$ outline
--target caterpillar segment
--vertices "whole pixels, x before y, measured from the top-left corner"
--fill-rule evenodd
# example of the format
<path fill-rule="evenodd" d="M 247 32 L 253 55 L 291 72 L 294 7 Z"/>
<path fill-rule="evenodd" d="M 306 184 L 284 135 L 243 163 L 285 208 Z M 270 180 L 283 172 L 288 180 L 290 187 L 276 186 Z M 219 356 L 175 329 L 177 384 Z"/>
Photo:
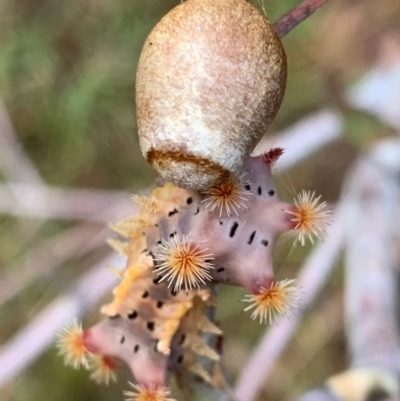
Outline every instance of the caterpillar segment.
<path fill-rule="evenodd" d="M 114 361 L 123 361 L 131 370 L 137 382 L 146 386 L 167 386 L 171 374 L 182 369 L 190 370 L 198 364 L 197 359 L 198 354 L 213 361 L 219 361 L 220 356 L 216 351 L 206 344 L 203 336 L 203 332 L 221 333 L 220 329 L 205 317 L 205 311 L 209 304 L 205 289 L 188 293 L 182 291 L 174 296 L 169 291 L 165 292 L 167 296 L 161 302 L 154 299 L 164 292 L 152 290 L 150 285 L 148 295 L 143 299 L 133 298 L 128 295 L 125 302 L 120 302 L 119 308 L 116 315 L 107 317 L 94 326 L 84 332 L 83 339 L 87 352 Z M 135 303 L 137 309 L 130 309 Z M 165 289 L 166 284 L 159 285 Z M 143 278 L 135 280 L 139 282 Z"/>
<path fill-rule="evenodd" d="M 209 199 L 211 191 L 200 192 L 196 200 L 191 196 L 192 202 L 184 207 L 175 207 L 173 211 L 161 217 L 158 222 L 158 231 L 147 236 L 148 248 L 153 255 L 159 254 L 161 245 L 170 244 L 172 254 L 178 243 L 183 246 L 190 240 L 193 247 L 210 256 L 199 261 L 199 265 L 210 262 L 211 267 L 203 266 L 204 278 L 200 277 L 197 283 L 200 288 L 217 283 L 226 283 L 241 286 L 254 293 L 261 286 L 269 286 L 274 277 L 272 259 L 275 242 L 280 234 L 293 228 L 290 212 L 294 206 L 280 200 L 276 193 L 276 188 L 272 179 L 270 164 L 266 163 L 262 156 L 248 158 L 240 176 L 231 178 L 240 189 L 236 189 L 233 195 L 235 203 L 239 192 L 242 201 L 246 200 L 246 207 L 239 207 L 229 206 L 230 211 L 235 210 L 229 216 L 227 203 L 232 202 L 229 193 L 225 193 L 225 203 L 220 205 L 220 210 L 209 208 Z M 175 281 L 171 280 L 171 285 L 175 286 Z M 170 269 L 175 268 L 171 264 Z"/>

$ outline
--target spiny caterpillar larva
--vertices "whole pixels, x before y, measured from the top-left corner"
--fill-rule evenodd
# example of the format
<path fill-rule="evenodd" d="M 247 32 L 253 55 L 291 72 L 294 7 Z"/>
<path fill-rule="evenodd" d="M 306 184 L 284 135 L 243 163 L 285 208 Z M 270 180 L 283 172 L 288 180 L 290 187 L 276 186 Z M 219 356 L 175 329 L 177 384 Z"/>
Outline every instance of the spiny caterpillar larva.
<path fill-rule="evenodd" d="M 120 281 L 114 289 L 111 301 L 102 307 L 103 320 L 85 330 L 77 323 L 65 328 L 57 343 L 66 363 L 75 368 L 84 367 L 95 381 L 107 384 L 116 379 L 116 369 L 125 365 L 130 369 L 136 381 L 133 388 L 125 391 L 126 401 L 171 401 L 169 387 L 171 376 L 186 377 L 188 370 L 216 388 L 224 385 L 220 365 L 222 331 L 211 319 L 210 310 L 217 302 L 213 289 L 218 284 L 236 285 L 245 288 L 249 293 L 243 300 L 251 318 L 262 322 L 272 323 L 277 315 L 286 314 L 298 305 L 299 298 L 295 279 L 276 280 L 273 267 L 273 254 L 276 241 L 283 232 L 297 230 L 299 244 L 321 236 L 330 214 L 323 203 L 313 195 L 303 191 L 293 205 L 280 200 L 273 180 L 271 167 L 283 152 L 278 148 L 259 156 L 247 158 L 239 175 L 205 191 L 186 190 L 168 182 L 154 189 L 149 197 L 137 196 L 133 199 L 141 206 L 138 214 L 115 223 L 110 227 L 120 236 L 109 243 L 127 257 L 126 267 L 120 273 Z M 189 387 L 187 379 L 184 386 Z"/>
<path fill-rule="evenodd" d="M 273 28 L 265 16 L 246 0 L 186 0 L 162 18 L 147 38 L 139 60 L 136 83 L 136 98 L 138 129 L 141 148 L 145 157 L 164 179 L 184 188 L 193 189 L 207 189 L 227 179 L 241 170 L 244 161 L 264 134 L 280 107 L 286 84 L 286 57 L 281 43 Z"/>

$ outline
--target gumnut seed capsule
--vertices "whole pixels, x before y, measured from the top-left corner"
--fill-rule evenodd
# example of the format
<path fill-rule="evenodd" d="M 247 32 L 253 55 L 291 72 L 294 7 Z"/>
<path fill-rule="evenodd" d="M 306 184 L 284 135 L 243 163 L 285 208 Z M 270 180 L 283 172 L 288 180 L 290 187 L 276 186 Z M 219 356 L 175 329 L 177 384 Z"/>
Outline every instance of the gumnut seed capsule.
<path fill-rule="evenodd" d="M 286 57 L 281 43 L 272 26 L 262 13 L 245 0 L 187 0 L 176 7 L 161 19 L 147 38 L 140 57 L 137 73 L 136 88 L 136 99 L 138 127 L 141 148 L 145 157 L 164 179 L 184 188 L 193 189 L 206 189 L 223 181 L 240 170 L 246 157 L 250 154 L 275 116 L 281 104 L 286 84 Z"/>

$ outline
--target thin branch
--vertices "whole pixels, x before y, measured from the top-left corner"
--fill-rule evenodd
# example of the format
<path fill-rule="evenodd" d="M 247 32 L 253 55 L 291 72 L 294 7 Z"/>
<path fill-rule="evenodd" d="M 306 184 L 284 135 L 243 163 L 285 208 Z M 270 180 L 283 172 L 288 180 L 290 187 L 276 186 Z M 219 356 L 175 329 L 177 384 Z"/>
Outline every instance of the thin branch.
<path fill-rule="evenodd" d="M 2 278 L 0 275 L 0 305 L 8 301 L 34 282 L 57 272 L 57 268 L 61 266 L 65 261 L 85 254 L 105 244 L 106 230 L 99 227 L 99 225 L 94 226 L 85 223 L 63 231 L 59 234 L 43 241 L 24 255 L 23 260 L 19 259 L 7 268 L 8 274 L 3 273 Z"/>
<path fill-rule="evenodd" d="M 316 388 L 308 391 L 296 400 L 299 401 L 340 401 L 342 400 L 327 387 L 321 387 L 323 386 Z"/>
<path fill-rule="evenodd" d="M 40 184 L 44 184 L 42 179 L 31 160 L 27 155 L 13 128 L 7 111 L 1 99 L 0 100 L 0 167 L 5 177 L 10 181 L 30 183 Z"/>
<path fill-rule="evenodd" d="M 253 352 L 249 360 L 245 366 L 238 380 L 235 391 L 235 395 L 238 401 L 250 401 L 254 399 L 264 383 L 266 378 L 270 373 L 277 359 L 289 341 L 301 320 L 306 310 L 312 303 L 325 284 L 339 254 L 344 240 L 344 227 L 342 206 L 340 205 L 334 218 L 334 222 L 331 227 L 325 241 L 319 244 L 307 259 L 299 275 L 298 284 L 301 289 L 301 306 L 295 315 L 290 318 L 283 317 L 269 329 Z"/>
<path fill-rule="evenodd" d="M 0 97 L 0 169 L 3 176 L 8 182 L 30 183 L 40 186 L 45 185 L 45 183 L 32 161 L 26 152 L 21 142 L 12 125 L 9 115 L 3 102 Z M 23 246 L 33 238 L 44 223 L 43 221 L 38 221 L 33 224 L 29 224 L 23 223 L 25 227 L 24 232 L 24 236 L 20 240 L 20 245 Z M 24 200 L 23 195 L 15 188 L 8 187 L 9 192 L 13 197 L 13 204 L 23 206 Z"/>
<path fill-rule="evenodd" d="M 400 170 L 400 139 L 391 139 L 383 142 L 357 164 L 352 174 L 347 195 L 350 205 L 346 219 L 347 246 L 346 259 L 346 290 L 345 295 L 346 325 L 352 368 L 366 367 L 383 368 L 397 375 L 400 373 L 400 351 L 399 334 L 397 326 L 397 306 L 398 296 L 395 251 L 395 235 L 398 230 L 400 193 L 398 181 Z"/>
<path fill-rule="evenodd" d="M 380 142 L 366 157 L 359 160 L 347 181 L 342 202 L 345 206 L 343 215 L 346 250 L 345 305 L 348 346 L 351 361 L 349 370 L 330 378 L 327 385 L 310 390 L 298 399 L 298 401 L 332 401 L 339 400 L 337 390 L 346 391 L 348 397 L 365 399 L 371 396 L 370 390 L 382 387 L 382 391 L 389 393 L 386 399 L 395 399 L 390 397 L 397 385 L 397 379 L 400 372 L 400 348 L 397 324 L 397 275 L 394 249 L 399 217 L 398 206 L 400 195 L 398 180 L 400 169 L 400 139 L 394 139 Z M 364 375 L 359 368 L 368 368 Z"/>
<path fill-rule="evenodd" d="M 108 190 L 82 189 L 74 189 L 58 188 L 40 185 L 20 184 L 11 183 L 13 184 L 0 185 L 0 213 L 21 216 L 39 218 L 70 219 L 108 222 L 126 214 L 128 210 L 133 212 L 136 210 L 134 202 L 130 200 L 128 194 L 121 192 Z M 16 205 L 12 195 L 10 193 L 9 189 L 20 194 L 22 205 Z"/>
<path fill-rule="evenodd" d="M 58 332 L 64 325 L 90 308 L 108 291 L 115 285 L 116 279 L 106 267 L 121 265 L 121 258 L 114 255 L 105 259 L 94 267 L 76 282 L 76 284 L 70 292 L 57 298 L 6 343 L 0 349 L 0 387 L 14 378 L 50 346 Z"/>
<path fill-rule="evenodd" d="M 338 139 L 342 136 L 344 124 L 343 119 L 340 114 L 331 110 L 325 109 L 303 118 L 293 125 L 271 137 L 267 137 L 261 140 L 254 151 L 254 154 L 258 154 L 263 153 L 273 147 L 280 147 L 286 151 L 279 159 L 276 166 L 277 170 L 283 170 L 289 168 L 330 143 Z"/>
<path fill-rule="evenodd" d="M 363 110 L 377 117 L 383 125 L 388 125 L 400 131 L 400 52 L 396 52 L 390 62 L 380 62 L 374 65 L 356 84 L 349 88 L 346 95 L 345 100 L 351 106 Z"/>
<path fill-rule="evenodd" d="M 311 15 L 328 0 L 304 0 L 297 6 L 278 20 L 274 25 L 274 27 L 279 37 L 283 37 L 288 33 L 301 22 L 307 18 Z"/>
<path fill-rule="evenodd" d="M 336 289 L 333 293 L 320 298 L 318 302 L 315 306 L 316 310 L 307 316 L 307 324 L 302 326 L 296 334 L 296 340 L 301 346 L 301 358 L 294 358 L 290 363 L 290 370 L 284 363 L 275 365 L 267 386 L 269 392 L 275 388 L 278 393 L 276 398 L 281 399 L 287 394 L 287 389 L 293 388 L 301 376 L 309 367 L 312 362 L 320 358 L 321 352 L 331 346 L 331 342 L 337 338 L 342 333 L 344 324 L 343 319 L 343 311 L 341 307 L 343 297 L 343 293 L 342 289 Z M 282 383 L 278 383 L 281 381 L 282 376 Z"/>
<path fill-rule="evenodd" d="M 14 184 L 0 185 L 0 213 L 37 218 L 58 219 L 79 219 L 99 221 L 109 221 L 122 215 L 127 210 L 134 210 L 135 205 L 129 199 L 126 193 L 108 190 L 80 189 L 67 189 L 45 186 L 12 183 Z M 339 114 L 329 110 L 323 110 L 319 112 L 304 118 L 297 123 L 280 133 L 261 141 L 255 150 L 255 154 L 264 152 L 272 147 L 282 147 L 287 151 L 279 160 L 277 164 L 277 170 L 285 170 L 329 143 L 340 138 L 343 130 L 343 122 Z M 14 198 L 9 191 L 19 194 L 20 205 L 16 205 Z"/>

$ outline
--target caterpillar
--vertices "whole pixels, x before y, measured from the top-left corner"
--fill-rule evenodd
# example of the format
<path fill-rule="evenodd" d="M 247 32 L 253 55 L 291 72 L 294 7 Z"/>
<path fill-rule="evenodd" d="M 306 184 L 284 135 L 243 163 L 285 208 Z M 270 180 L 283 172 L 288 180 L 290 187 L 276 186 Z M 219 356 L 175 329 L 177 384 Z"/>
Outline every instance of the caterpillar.
<path fill-rule="evenodd" d="M 67 328 L 60 337 L 58 345 L 67 363 L 75 367 L 83 366 L 92 371 L 91 377 L 100 382 L 108 382 L 115 378 L 115 370 L 122 363 L 128 366 L 136 380 L 133 390 L 125 392 L 129 400 L 147 400 L 146 394 L 162 401 L 169 399 L 169 380 L 172 375 L 181 375 L 192 372 L 214 387 L 223 385 L 219 365 L 220 355 L 216 339 L 224 334 L 207 313 L 217 304 L 213 289 L 219 284 L 242 286 L 250 292 L 243 301 L 250 303 L 245 310 L 252 310 L 252 318 L 271 323 L 277 314 L 286 313 L 297 304 L 298 296 L 294 280 L 275 281 L 272 256 L 275 243 L 279 235 L 290 230 L 297 230 L 299 242 L 322 235 L 329 214 L 325 203 L 319 203 L 312 195 L 303 193 L 293 205 L 279 199 L 273 179 L 271 167 L 283 152 L 279 147 L 259 156 L 247 158 L 239 175 L 206 190 L 200 191 L 180 188 L 168 181 L 154 189 L 149 197 L 134 197 L 140 208 L 139 213 L 110 226 L 121 238 L 110 241 L 115 249 L 127 256 L 127 262 L 119 283 L 113 291 L 113 300 L 101 309 L 104 318 L 97 324 L 85 331 L 77 324 Z M 199 356 L 207 358 L 212 367 L 207 369 L 199 362 Z M 214 336 L 216 341 L 207 343 L 204 333 Z"/>

